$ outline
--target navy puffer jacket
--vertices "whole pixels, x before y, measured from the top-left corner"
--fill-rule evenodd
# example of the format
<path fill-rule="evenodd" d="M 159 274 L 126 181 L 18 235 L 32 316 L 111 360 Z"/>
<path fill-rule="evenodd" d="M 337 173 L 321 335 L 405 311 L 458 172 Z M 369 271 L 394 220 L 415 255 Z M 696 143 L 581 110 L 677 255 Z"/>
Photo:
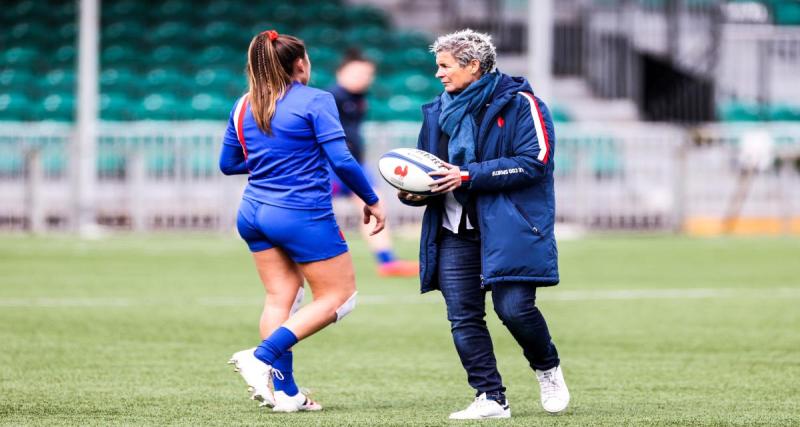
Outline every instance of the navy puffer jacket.
<path fill-rule="evenodd" d="M 553 168 L 556 141 L 550 113 L 545 104 L 534 95 L 530 85 L 524 78 L 501 74 L 500 80 L 480 125 L 476 151 L 477 161 L 468 165 L 469 179 L 464 184 L 475 200 L 481 238 L 482 287 L 506 282 L 526 282 L 536 286 L 552 286 L 559 282 L 556 242 L 554 236 L 555 206 Z M 444 212 L 444 197 L 435 196 L 415 205 L 425 205 L 420 246 L 420 264 L 421 292 L 427 292 L 438 288 L 438 244 Z M 447 160 L 446 146 L 439 144 L 442 135 L 438 125 L 441 104 L 438 97 L 434 102 L 422 106 L 424 117 L 417 148 Z"/>

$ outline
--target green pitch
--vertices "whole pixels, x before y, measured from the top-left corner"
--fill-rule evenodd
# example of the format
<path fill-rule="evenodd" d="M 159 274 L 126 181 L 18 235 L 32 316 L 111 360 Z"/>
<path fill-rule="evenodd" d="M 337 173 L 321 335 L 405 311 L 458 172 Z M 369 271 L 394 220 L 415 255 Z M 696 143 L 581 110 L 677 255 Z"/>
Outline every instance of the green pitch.
<path fill-rule="evenodd" d="M 472 397 L 452 344 L 439 293 L 419 295 L 416 280 L 378 278 L 363 242 L 351 240 L 361 294 L 358 308 L 341 324 L 331 327 L 295 347 L 296 377 L 326 408 L 322 413 L 275 415 L 248 400 L 243 381 L 225 364 L 232 352 L 256 344 L 262 290 L 245 246 L 233 236 L 195 237 L 121 237 L 93 242 L 59 239 L 0 238 L 0 424 L 92 425 L 446 425 L 449 412 L 465 407 Z M 491 312 L 488 317 L 513 414 L 511 421 L 475 423 L 471 425 L 799 425 L 800 416 L 800 240 L 780 239 L 699 240 L 673 237 L 590 238 L 560 243 L 562 285 L 540 291 L 539 300 L 562 356 L 562 365 L 573 397 L 569 412 L 559 417 L 548 416 L 539 408 L 537 384 L 514 341 Z M 416 255 L 415 242 L 400 242 L 400 252 L 409 258 Z"/>

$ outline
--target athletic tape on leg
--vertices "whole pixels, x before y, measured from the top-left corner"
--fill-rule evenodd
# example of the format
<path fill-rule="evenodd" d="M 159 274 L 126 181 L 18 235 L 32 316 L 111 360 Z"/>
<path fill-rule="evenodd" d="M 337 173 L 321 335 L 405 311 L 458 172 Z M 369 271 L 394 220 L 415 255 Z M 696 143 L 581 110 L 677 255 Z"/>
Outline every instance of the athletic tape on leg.
<path fill-rule="evenodd" d="M 293 304 L 290 310 L 290 316 L 297 312 L 300 308 L 304 299 L 305 291 L 304 293 L 304 288 L 302 285 L 298 290 Z"/>
<path fill-rule="evenodd" d="M 343 318 L 348 314 L 355 308 L 356 302 L 356 296 L 358 292 L 356 291 L 350 296 L 346 302 L 339 307 L 336 311 L 336 320 L 337 322 Z"/>

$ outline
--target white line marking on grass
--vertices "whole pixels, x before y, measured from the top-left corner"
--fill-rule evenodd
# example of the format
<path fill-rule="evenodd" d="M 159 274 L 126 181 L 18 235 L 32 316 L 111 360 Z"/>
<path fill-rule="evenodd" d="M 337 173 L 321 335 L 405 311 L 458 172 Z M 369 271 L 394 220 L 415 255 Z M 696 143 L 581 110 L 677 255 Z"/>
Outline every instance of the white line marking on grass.
<path fill-rule="evenodd" d="M 589 290 L 545 290 L 538 295 L 538 301 L 656 300 L 685 299 L 723 299 L 744 297 L 758 299 L 800 299 L 800 288 L 767 288 L 763 289 L 747 288 L 723 288 L 719 289 L 707 288 L 692 289 L 608 290 L 593 291 Z M 0 307 L 120 307 L 166 305 L 184 305 L 184 301 L 179 299 L 127 298 L 100 297 L 95 298 L 0 298 Z M 440 304 L 444 301 L 439 295 L 359 295 L 357 303 L 365 305 L 407 305 Z M 203 306 L 225 307 L 258 306 L 262 303 L 261 298 L 233 297 L 205 297 L 195 299 L 194 303 Z"/>

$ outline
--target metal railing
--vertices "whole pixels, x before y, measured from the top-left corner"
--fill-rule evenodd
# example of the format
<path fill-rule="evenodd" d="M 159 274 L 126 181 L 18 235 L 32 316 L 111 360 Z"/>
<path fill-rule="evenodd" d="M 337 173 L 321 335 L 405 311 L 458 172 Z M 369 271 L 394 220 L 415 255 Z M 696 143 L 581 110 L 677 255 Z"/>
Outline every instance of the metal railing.
<path fill-rule="evenodd" d="M 555 150 L 557 217 L 559 222 L 577 224 L 594 229 L 621 229 L 682 230 L 688 217 L 725 219 L 732 216 L 770 217 L 791 219 L 800 217 L 800 176 L 797 165 L 800 154 L 800 125 L 789 123 L 768 125 L 712 125 L 688 129 L 670 125 L 634 123 L 630 124 L 564 124 L 556 127 L 557 141 Z M 217 159 L 224 123 L 209 122 L 142 122 L 138 123 L 103 123 L 98 140 L 96 212 L 99 223 L 114 228 L 136 230 L 181 229 L 231 230 L 234 226 L 237 207 L 246 176 L 227 177 L 218 172 Z M 74 208 L 70 160 L 72 128 L 66 125 L 4 123 L 0 130 L 0 228 L 40 231 L 68 229 Z M 368 144 L 366 168 L 387 203 L 393 224 L 418 223 L 422 210 L 403 205 L 394 197 L 395 191 L 380 179 L 375 165 L 380 154 L 394 147 L 415 147 L 419 126 L 416 122 L 367 123 L 364 130 Z M 353 228 L 359 223 L 359 212 L 350 204 L 340 200 L 334 205 L 342 227 Z"/>

